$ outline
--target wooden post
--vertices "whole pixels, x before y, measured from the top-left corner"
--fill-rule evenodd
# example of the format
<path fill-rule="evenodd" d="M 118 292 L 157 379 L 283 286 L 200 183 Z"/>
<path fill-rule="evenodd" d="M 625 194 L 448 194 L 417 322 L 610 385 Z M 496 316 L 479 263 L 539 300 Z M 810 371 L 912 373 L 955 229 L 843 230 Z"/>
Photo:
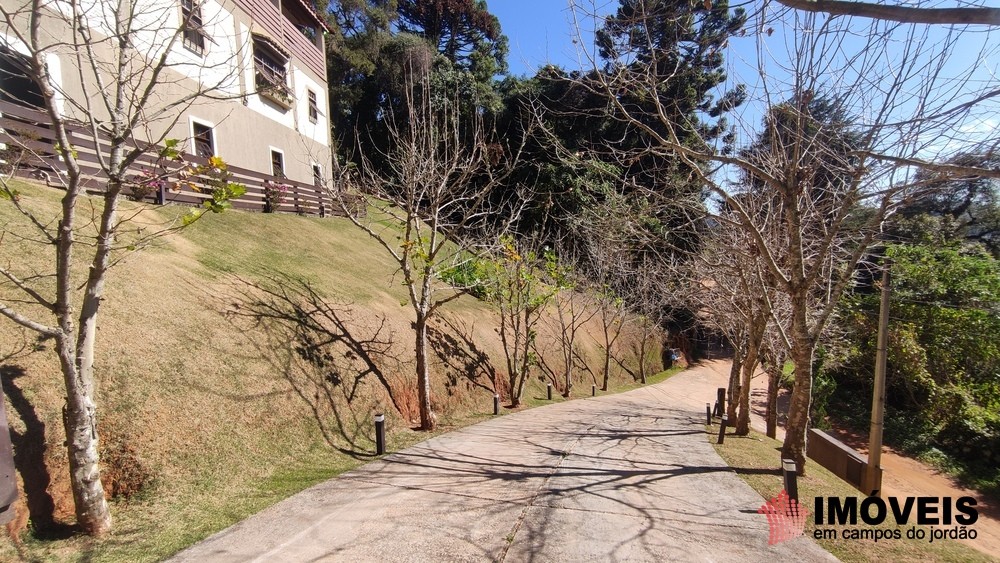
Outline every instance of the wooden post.
<path fill-rule="evenodd" d="M 717 395 L 716 410 L 717 408 L 716 416 L 723 417 L 725 414 L 726 388 L 717 388 Z"/>
<path fill-rule="evenodd" d="M 877 341 L 875 376 L 873 392 L 867 469 L 863 481 L 862 491 L 868 493 L 881 490 L 881 481 L 880 460 L 882 447 L 886 380 L 887 346 L 887 338 L 889 315 L 890 279 L 890 264 L 887 260 L 883 270 L 881 293 L 879 323 Z"/>
<path fill-rule="evenodd" d="M 707 421 L 706 424 L 710 426 L 712 423 L 712 412 L 711 405 L 710 403 L 706 403 L 706 417 Z"/>
<path fill-rule="evenodd" d="M 719 430 L 717 444 L 723 444 L 725 437 L 725 433 L 728 422 L 728 417 L 724 415 L 721 418 L 720 426 Z"/>

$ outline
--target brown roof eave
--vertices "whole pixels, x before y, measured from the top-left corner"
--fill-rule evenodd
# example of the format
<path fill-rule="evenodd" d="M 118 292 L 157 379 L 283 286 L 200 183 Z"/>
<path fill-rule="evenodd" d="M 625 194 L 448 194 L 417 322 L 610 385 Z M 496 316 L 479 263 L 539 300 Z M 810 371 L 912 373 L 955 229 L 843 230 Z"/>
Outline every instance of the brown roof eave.
<path fill-rule="evenodd" d="M 322 27 L 324 31 L 328 33 L 331 31 L 328 25 L 324 19 L 320 15 L 316 13 L 315 8 L 306 0 L 297 0 L 298 2 L 313 19 Z"/>
<path fill-rule="evenodd" d="M 265 44 L 269 48 L 285 58 L 286 60 L 291 58 L 291 53 L 286 49 L 277 41 L 269 35 L 261 31 L 251 31 L 252 38 L 256 41 L 259 41 Z"/>

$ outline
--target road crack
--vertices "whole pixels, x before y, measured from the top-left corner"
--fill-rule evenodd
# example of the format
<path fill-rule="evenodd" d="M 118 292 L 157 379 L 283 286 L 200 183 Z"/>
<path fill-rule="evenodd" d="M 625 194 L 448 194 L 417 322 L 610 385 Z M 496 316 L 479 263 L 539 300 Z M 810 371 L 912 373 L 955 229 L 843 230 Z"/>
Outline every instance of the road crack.
<path fill-rule="evenodd" d="M 590 426 L 582 433 L 575 438 L 567 449 L 560 452 L 560 458 L 545 477 L 528 500 L 521 512 L 511 531 L 506 537 L 506 544 L 503 549 L 497 560 L 498 563 L 504 562 L 512 545 L 526 518 L 529 510 L 536 505 L 535 502 L 540 496 L 542 491 L 546 489 L 551 479 L 558 471 L 564 462 L 573 452 L 585 436 L 586 436 L 599 425 L 595 424 Z"/>

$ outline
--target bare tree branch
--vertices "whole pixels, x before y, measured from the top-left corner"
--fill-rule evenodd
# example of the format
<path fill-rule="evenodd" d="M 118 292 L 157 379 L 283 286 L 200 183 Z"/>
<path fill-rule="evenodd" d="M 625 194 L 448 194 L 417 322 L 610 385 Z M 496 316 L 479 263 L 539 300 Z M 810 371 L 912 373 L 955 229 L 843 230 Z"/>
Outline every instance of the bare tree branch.
<path fill-rule="evenodd" d="M 896 21 L 902 23 L 960 25 L 979 25 L 1000 26 L 1000 8 L 978 7 L 943 8 L 931 8 L 839 0 L 776 0 L 782 5 L 798 10 L 817 13 L 825 13 L 835 16 L 849 16 Z"/>

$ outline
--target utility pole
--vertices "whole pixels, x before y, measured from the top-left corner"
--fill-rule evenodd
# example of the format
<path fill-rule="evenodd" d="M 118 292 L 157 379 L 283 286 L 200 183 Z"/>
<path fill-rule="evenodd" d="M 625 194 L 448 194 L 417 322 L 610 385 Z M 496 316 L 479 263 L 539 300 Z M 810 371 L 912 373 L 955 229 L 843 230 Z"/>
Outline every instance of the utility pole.
<path fill-rule="evenodd" d="M 868 463 L 863 486 L 863 492 L 879 491 L 881 496 L 882 471 L 880 465 L 883 434 L 886 376 L 887 352 L 887 338 L 889 315 L 890 277 L 891 262 L 885 258 L 882 278 L 879 323 L 877 342 L 876 359 L 868 456 Z"/>

